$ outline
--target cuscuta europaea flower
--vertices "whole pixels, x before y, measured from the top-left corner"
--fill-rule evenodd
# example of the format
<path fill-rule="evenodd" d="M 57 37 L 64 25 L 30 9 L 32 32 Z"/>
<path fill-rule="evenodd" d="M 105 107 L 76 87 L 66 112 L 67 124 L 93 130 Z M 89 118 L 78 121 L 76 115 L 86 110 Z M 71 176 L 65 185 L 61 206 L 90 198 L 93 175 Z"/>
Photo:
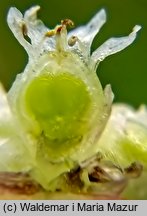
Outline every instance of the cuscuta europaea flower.
<path fill-rule="evenodd" d="M 0 118 L 1 122 L 0 126 L 1 134 L 1 158 L 0 167 L 1 171 L 22 172 L 28 172 L 32 178 L 41 184 L 45 189 L 55 191 L 57 187 L 63 180 L 63 174 L 68 173 L 80 165 L 85 172 L 81 176 L 86 185 L 85 168 L 85 161 L 97 154 L 99 150 L 97 146 L 98 141 L 110 115 L 111 107 L 113 96 L 110 85 L 107 85 L 104 92 L 96 74 L 96 70 L 99 63 L 108 56 L 122 50 L 133 42 L 140 27 L 141 26 L 135 26 L 132 33 L 128 36 L 120 38 L 111 38 L 98 48 L 90 55 L 90 48 L 94 38 L 106 20 L 106 14 L 104 8 L 96 14 L 87 25 L 76 28 L 67 34 L 67 25 L 74 24 L 69 19 L 65 20 L 53 30 L 49 30 L 41 21 L 37 19 L 37 12 L 40 6 L 35 6 L 26 11 L 24 16 L 15 8 L 11 8 L 8 14 L 8 24 L 13 33 L 20 43 L 28 53 L 29 60 L 24 72 L 18 75 L 14 83 L 7 96 L 1 86 L 1 113 Z M 7 119 L 3 118 L 7 111 Z M 87 181 L 86 191 L 89 186 Z M 65 187 L 61 184 L 62 189 Z M 29 38 L 30 42 L 25 37 Z"/>

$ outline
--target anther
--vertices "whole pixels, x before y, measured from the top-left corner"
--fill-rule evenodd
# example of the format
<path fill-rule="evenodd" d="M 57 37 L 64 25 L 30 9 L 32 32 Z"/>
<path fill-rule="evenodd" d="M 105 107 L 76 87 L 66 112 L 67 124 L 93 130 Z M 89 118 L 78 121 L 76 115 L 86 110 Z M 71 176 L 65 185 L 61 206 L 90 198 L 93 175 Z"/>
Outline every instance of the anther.
<path fill-rule="evenodd" d="M 70 28 L 74 27 L 74 22 L 72 20 L 68 19 L 63 19 L 65 20 L 61 20 L 61 24 L 62 26 L 65 25 L 66 27 L 70 27 Z"/>
<path fill-rule="evenodd" d="M 28 30 L 26 24 L 23 22 L 21 27 L 23 36 L 25 37 L 28 36 Z"/>
<path fill-rule="evenodd" d="M 45 36 L 47 37 L 51 37 L 55 35 L 56 33 L 55 29 L 51 30 L 47 32 L 46 32 Z"/>
<path fill-rule="evenodd" d="M 71 36 L 68 40 L 68 45 L 70 46 L 74 46 L 77 41 L 78 41 L 78 37 L 74 36 Z"/>

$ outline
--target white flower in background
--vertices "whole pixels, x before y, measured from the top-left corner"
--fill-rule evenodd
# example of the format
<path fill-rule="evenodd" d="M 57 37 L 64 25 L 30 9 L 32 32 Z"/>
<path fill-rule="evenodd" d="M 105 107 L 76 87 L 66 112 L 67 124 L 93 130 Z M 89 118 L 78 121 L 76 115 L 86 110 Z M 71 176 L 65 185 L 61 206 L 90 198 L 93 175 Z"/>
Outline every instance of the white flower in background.
<path fill-rule="evenodd" d="M 135 161 L 138 161 L 146 167 L 147 161 L 147 107 L 143 105 L 137 110 L 128 105 L 122 104 L 114 104 L 112 110 L 111 115 L 104 130 L 102 135 L 97 144 L 101 150 L 103 154 L 104 155 L 109 159 L 115 163 L 120 165 L 123 167 L 127 166 Z M 108 143 L 105 146 L 104 143 Z"/>
<path fill-rule="evenodd" d="M 122 194 L 122 197 L 127 197 L 127 199 L 143 199 L 141 200 L 147 199 L 147 191 L 145 186 L 147 181 L 147 107 L 143 105 L 140 106 L 138 110 L 136 110 L 132 107 L 128 105 L 124 104 L 113 104 L 112 108 L 112 112 L 110 117 L 104 130 L 95 148 L 99 148 L 101 153 L 102 153 L 103 157 L 110 161 L 117 166 L 121 167 L 123 169 L 131 164 L 133 165 L 127 170 L 130 170 L 130 173 L 135 179 L 129 181 L 129 183 L 126 188 Z M 141 178 L 135 178 L 140 177 Z"/>
<path fill-rule="evenodd" d="M 35 6 L 26 11 L 24 16 L 15 8 L 10 9 L 8 15 L 8 25 L 17 39 L 27 52 L 29 57 L 28 63 L 23 73 L 19 74 L 16 79 L 7 95 L 3 90 L 1 86 L 0 91 L 0 159 L 0 170 L 5 171 L 29 171 L 30 175 L 45 188 L 54 190 L 52 183 L 58 177 L 62 174 L 68 172 L 76 166 L 97 153 L 99 151 L 95 147 L 100 136 L 104 128 L 110 114 L 113 97 L 110 84 L 103 90 L 96 73 L 97 66 L 106 57 L 122 50 L 132 43 L 136 37 L 136 33 L 140 28 L 140 26 L 135 26 L 129 36 L 118 38 L 112 38 L 108 40 L 98 48 L 91 54 L 91 45 L 94 38 L 102 26 L 106 21 L 106 14 L 104 9 L 100 10 L 90 21 L 87 25 L 78 27 L 67 34 L 67 27 L 73 25 L 72 21 L 68 19 L 61 21 L 61 25 L 56 26 L 53 30 L 48 29 L 41 21 L 37 19 L 37 12 L 41 7 Z"/>

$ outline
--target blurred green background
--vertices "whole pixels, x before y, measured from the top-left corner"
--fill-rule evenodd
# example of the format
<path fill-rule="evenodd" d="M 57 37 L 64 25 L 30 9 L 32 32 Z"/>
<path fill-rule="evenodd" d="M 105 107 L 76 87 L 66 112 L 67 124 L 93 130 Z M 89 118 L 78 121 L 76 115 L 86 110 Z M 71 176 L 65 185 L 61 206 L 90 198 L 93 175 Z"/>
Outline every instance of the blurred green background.
<path fill-rule="evenodd" d="M 136 40 L 131 46 L 119 53 L 109 57 L 99 65 L 97 72 L 103 86 L 108 83 L 111 83 L 113 91 L 115 95 L 115 101 L 126 102 L 137 107 L 143 103 L 147 103 L 147 25 L 147 0 L 79 0 L 75 1 L 63 0 L 59 1 L 55 0 L 51 1 L 52 0 L 26 0 L 22 1 L 18 0 L 1 0 L 0 3 L 0 67 L 0 78 L 6 89 L 9 89 L 17 73 L 20 73 L 24 68 L 27 62 L 27 56 L 24 50 L 13 36 L 8 27 L 6 22 L 6 18 L 8 10 L 13 5 L 23 12 L 31 6 L 37 4 L 41 6 L 41 10 L 39 14 L 40 18 L 44 21 L 46 25 L 52 28 L 64 18 L 69 18 L 73 20 L 76 26 L 86 23 L 97 11 L 103 7 L 107 10 L 107 22 L 102 29 L 97 37 L 95 38 L 92 49 L 95 49 L 107 39 L 113 36 L 121 36 L 128 35 L 131 31 L 135 24 L 139 24 L 142 26 L 142 30 L 140 31 Z"/>

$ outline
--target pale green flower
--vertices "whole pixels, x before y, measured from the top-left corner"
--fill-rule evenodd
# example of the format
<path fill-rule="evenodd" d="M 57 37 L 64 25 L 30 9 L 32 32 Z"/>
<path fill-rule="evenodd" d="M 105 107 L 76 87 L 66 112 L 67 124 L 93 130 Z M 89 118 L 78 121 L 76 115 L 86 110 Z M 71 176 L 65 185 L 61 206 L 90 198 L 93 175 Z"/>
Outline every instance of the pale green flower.
<path fill-rule="evenodd" d="M 135 161 L 138 161 L 145 165 L 147 165 L 147 107 L 142 105 L 138 110 L 136 110 L 132 107 L 128 105 L 122 104 L 114 104 L 113 107 L 110 118 L 109 119 L 101 137 L 98 142 L 97 147 L 98 145 L 104 155 L 116 164 L 122 166 L 122 167 L 127 166 L 131 163 Z M 108 143 L 105 146 L 104 143 Z M 147 166 L 146 167 L 147 170 Z"/>
<path fill-rule="evenodd" d="M 137 111 L 132 107 L 128 105 L 122 104 L 116 104 L 112 106 L 112 110 L 111 115 L 103 132 L 95 148 L 99 148 L 100 152 L 102 153 L 103 157 L 110 161 L 117 166 L 121 167 L 123 169 L 129 166 L 136 163 L 137 164 L 130 169 L 130 174 L 135 177 L 135 179 L 131 179 L 122 196 L 126 197 L 128 199 L 147 199 L 147 191 L 145 186 L 147 179 L 147 107 L 143 104 Z M 144 170 L 140 176 L 140 172 L 142 168 Z M 139 176 L 141 177 L 136 179 Z"/>
<path fill-rule="evenodd" d="M 28 63 L 24 71 L 18 75 L 10 90 L 7 95 L 1 86 L 0 91 L 0 159 L 0 171 L 24 172 L 29 172 L 32 177 L 46 189 L 55 190 L 59 184 L 59 180 L 61 175 L 69 172 L 100 151 L 97 147 L 97 142 L 101 135 L 110 114 L 113 94 L 109 85 L 103 90 L 96 73 L 97 66 L 106 57 L 120 51 L 132 43 L 136 37 L 136 33 L 140 28 L 140 26 L 135 26 L 129 36 L 118 38 L 112 38 L 107 41 L 98 48 L 91 54 L 91 45 L 94 38 L 106 20 L 106 14 L 104 8 L 94 16 L 87 25 L 78 27 L 67 34 L 67 26 L 74 24 L 69 20 L 63 20 L 59 26 L 50 31 L 41 21 L 37 19 L 37 12 L 41 7 L 35 6 L 26 11 L 24 16 L 15 8 L 10 9 L 8 15 L 8 25 L 17 39 L 27 52 L 29 58 Z"/>

